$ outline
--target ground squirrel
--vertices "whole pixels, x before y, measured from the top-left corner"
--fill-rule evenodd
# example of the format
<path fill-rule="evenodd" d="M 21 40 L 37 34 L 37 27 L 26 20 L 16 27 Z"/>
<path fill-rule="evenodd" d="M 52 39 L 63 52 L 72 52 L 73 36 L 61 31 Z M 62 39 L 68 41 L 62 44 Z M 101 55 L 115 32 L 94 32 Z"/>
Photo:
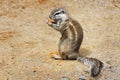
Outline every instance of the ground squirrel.
<path fill-rule="evenodd" d="M 90 72 L 92 77 L 97 77 L 101 71 L 102 67 L 103 67 L 103 63 L 100 61 L 94 58 L 83 57 L 79 56 L 79 49 L 81 45 L 83 38 L 83 30 L 80 24 L 75 20 L 70 17 L 67 12 L 64 8 L 57 8 L 53 10 L 52 11 L 49 16 L 49 19 L 47 23 L 48 25 L 61 33 L 62 37 L 61 36 L 60 41 L 58 47 L 59 50 L 58 50 L 60 54 L 60 56 L 54 56 L 55 59 L 70 60 L 77 60 L 89 66 L 90 68 Z"/>

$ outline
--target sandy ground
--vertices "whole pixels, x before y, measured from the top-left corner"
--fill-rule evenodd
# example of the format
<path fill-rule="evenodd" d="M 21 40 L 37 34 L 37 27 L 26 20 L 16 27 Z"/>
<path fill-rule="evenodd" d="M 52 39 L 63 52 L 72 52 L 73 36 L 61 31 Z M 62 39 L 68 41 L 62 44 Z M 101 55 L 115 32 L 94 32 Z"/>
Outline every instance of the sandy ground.
<path fill-rule="evenodd" d="M 78 80 L 82 76 L 86 78 L 86 80 L 120 80 L 120 0 L 0 0 L 0 80 L 61 80 L 62 77 L 67 77 L 71 79 L 69 80 Z M 53 56 L 51 55 L 59 53 L 57 51 L 58 47 L 57 47 L 60 36 L 61 36 L 60 33 L 51 28 L 47 26 L 46 21 L 51 10 L 57 7 L 62 7 L 66 8 L 71 16 L 78 21 L 82 25 L 84 32 L 84 39 L 80 50 L 80 54 L 84 56 L 93 57 L 98 59 L 104 62 L 104 67 L 101 74 L 98 78 L 92 79 L 89 75 L 88 71 L 88 67 L 79 62 L 75 61 L 71 61 L 55 60 L 50 57 Z"/>

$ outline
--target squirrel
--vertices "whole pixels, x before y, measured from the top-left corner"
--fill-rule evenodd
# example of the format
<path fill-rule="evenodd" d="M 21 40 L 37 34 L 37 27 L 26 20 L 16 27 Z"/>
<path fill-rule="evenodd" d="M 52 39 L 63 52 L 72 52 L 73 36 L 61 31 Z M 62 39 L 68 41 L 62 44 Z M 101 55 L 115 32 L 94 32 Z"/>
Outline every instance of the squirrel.
<path fill-rule="evenodd" d="M 70 17 L 67 12 L 66 9 L 62 8 L 54 8 L 56 9 L 52 10 L 49 16 L 48 23 L 47 21 L 48 26 L 49 26 L 60 32 L 62 36 L 61 37 L 59 42 L 58 49 L 60 55 L 59 56 L 57 55 L 54 56 L 54 59 L 60 60 L 58 59 L 65 60 L 76 60 L 85 64 L 90 67 L 90 73 L 92 77 L 97 77 L 100 73 L 103 67 L 103 62 L 102 62 L 99 60 L 95 58 L 93 58 L 83 57 L 79 55 L 79 51 L 81 44 L 83 40 L 83 30 L 80 24 L 75 20 Z"/>

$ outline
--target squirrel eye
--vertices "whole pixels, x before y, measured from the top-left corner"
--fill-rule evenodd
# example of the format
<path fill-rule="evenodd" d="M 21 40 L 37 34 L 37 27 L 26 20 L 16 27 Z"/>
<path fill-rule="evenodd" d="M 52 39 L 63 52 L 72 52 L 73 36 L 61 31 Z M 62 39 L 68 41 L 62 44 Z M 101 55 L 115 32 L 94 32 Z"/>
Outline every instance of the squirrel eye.
<path fill-rule="evenodd" d="M 61 13 L 57 13 L 54 15 L 59 15 Z"/>

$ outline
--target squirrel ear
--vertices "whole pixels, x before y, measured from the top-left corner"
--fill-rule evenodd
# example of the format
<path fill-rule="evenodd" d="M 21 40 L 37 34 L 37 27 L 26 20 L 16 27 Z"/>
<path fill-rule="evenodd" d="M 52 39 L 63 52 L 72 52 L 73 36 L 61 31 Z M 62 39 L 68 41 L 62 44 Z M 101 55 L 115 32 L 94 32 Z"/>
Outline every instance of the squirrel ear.
<path fill-rule="evenodd" d="M 65 9 L 61 8 L 63 9 L 61 9 L 63 13 L 67 13 Z"/>
<path fill-rule="evenodd" d="M 65 9 L 64 11 L 63 9 L 62 13 L 66 13 Z"/>

